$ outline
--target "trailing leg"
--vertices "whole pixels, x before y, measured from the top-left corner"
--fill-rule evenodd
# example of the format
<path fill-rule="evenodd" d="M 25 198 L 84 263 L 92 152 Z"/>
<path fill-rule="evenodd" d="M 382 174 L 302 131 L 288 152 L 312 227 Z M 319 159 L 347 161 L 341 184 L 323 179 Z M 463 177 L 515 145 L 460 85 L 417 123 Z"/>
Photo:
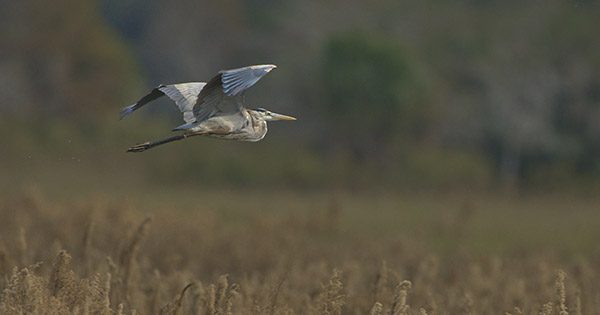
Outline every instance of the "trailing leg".
<path fill-rule="evenodd" d="M 144 151 L 160 145 L 179 140 L 195 135 L 196 134 L 182 134 L 180 135 L 179 135 L 156 141 L 139 143 L 131 147 L 126 151 L 128 152 L 142 152 Z"/>

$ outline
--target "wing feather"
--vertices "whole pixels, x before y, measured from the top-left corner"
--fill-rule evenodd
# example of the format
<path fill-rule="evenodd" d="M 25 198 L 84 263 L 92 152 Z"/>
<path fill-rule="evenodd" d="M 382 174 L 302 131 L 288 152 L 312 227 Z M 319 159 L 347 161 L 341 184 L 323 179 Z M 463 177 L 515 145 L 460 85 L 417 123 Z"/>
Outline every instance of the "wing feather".
<path fill-rule="evenodd" d="M 256 65 L 247 67 L 229 70 L 221 71 L 222 77 L 223 91 L 225 95 L 232 96 L 238 95 L 258 82 L 263 76 L 276 67 L 273 65 Z"/>
<path fill-rule="evenodd" d="M 160 85 L 159 87 L 155 88 L 149 93 L 140 99 L 139 101 L 132 105 L 121 108 L 120 113 L 121 114 L 120 119 L 122 119 L 141 107 L 148 103 L 161 97 L 165 94 L 158 89 L 164 85 Z"/>
<path fill-rule="evenodd" d="M 195 104 L 201 91 L 206 84 L 203 82 L 191 82 L 187 83 L 183 83 L 168 85 L 162 84 L 155 88 L 149 93 L 143 97 L 136 103 L 121 109 L 121 115 L 120 119 L 122 119 L 136 110 L 150 102 L 166 95 L 172 100 L 174 101 L 183 115 L 184 120 L 188 123 L 195 121 L 193 110 Z"/>
<path fill-rule="evenodd" d="M 207 83 L 201 91 L 193 108 L 193 113 L 197 121 L 203 121 L 213 116 L 226 115 L 242 111 L 244 107 L 244 100 L 243 95 L 245 91 L 259 81 L 263 76 L 276 67 L 275 65 L 256 65 L 242 68 L 221 71 Z"/>
<path fill-rule="evenodd" d="M 184 120 L 187 124 L 193 122 L 196 120 L 194 116 L 193 109 L 196 102 L 201 91 L 206 84 L 207 83 L 201 82 L 192 82 L 188 83 L 183 83 L 159 87 L 158 89 L 174 101 L 183 115 Z"/>

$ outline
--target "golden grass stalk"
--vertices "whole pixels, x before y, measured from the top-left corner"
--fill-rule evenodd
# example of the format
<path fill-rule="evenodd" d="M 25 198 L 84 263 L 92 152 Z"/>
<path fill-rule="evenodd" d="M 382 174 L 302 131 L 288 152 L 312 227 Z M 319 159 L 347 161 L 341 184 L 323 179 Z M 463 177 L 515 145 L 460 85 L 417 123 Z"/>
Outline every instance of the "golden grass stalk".
<path fill-rule="evenodd" d="M 205 314 L 209 315 L 216 314 L 216 292 L 215 294 L 216 288 L 214 284 L 209 284 L 207 290 L 205 291 L 205 295 L 203 300 L 204 302 L 205 310 Z"/>
<path fill-rule="evenodd" d="M 78 300 L 77 294 L 81 292 L 77 287 L 74 272 L 69 268 L 69 264 L 71 257 L 65 250 L 61 250 L 57 256 L 54 263 L 50 277 L 49 287 L 51 294 L 51 296 L 57 299 L 69 309 L 73 308 Z"/>
<path fill-rule="evenodd" d="M 103 311 L 100 313 L 106 315 L 113 313 L 112 312 L 110 308 L 110 301 L 111 281 L 111 274 L 107 273 L 103 288 L 103 292 L 101 302 Z"/>
<path fill-rule="evenodd" d="M 278 308 L 279 302 L 280 304 L 280 296 L 285 284 L 286 278 L 282 277 L 278 282 L 276 286 L 272 289 L 269 295 L 269 303 L 267 311 L 267 314 L 272 315 L 277 314 Z"/>
<path fill-rule="evenodd" d="M 226 296 L 227 290 L 229 286 L 227 276 L 228 278 L 228 274 L 226 274 L 220 276 L 217 282 L 217 285 L 215 299 L 215 304 L 218 308 L 223 305 L 224 301 L 226 300 Z"/>
<path fill-rule="evenodd" d="M 183 299 L 187 290 L 194 285 L 193 284 L 192 282 L 185 287 L 182 291 L 175 299 L 168 303 L 162 308 L 160 310 L 159 314 L 164 315 L 175 315 L 179 314 L 179 310 L 180 310 L 182 305 Z"/>
<path fill-rule="evenodd" d="M 374 284 L 373 289 L 373 301 L 378 301 L 383 300 L 386 294 L 387 289 L 388 277 L 388 270 L 386 261 L 382 260 L 379 265 L 379 267 Z"/>
<path fill-rule="evenodd" d="M 370 315 L 382 315 L 383 313 L 383 305 L 379 302 L 375 302 L 375 303 L 371 309 L 370 311 Z"/>
<path fill-rule="evenodd" d="M 227 279 L 228 275 L 221 275 L 217 282 L 217 287 L 213 284 L 209 284 L 206 289 L 203 289 L 201 283 L 197 283 L 199 289 L 195 294 L 193 308 L 195 314 L 218 315 L 224 315 L 233 314 L 233 298 L 239 294 L 239 285 L 234 283 L 230 286 Z M 201 313 L 201 308 L 205 311 Z M 198 306 L 202 304 L 203 307 Z M 203 303 L 197 303 L 200 301 Z"/>
<path fill-rule="evenodd" d="M 567 315 L 569 314 L 567 310 L 566 301 L 566 292 L 565 285 L 566 273 L 562 270 L 558 269 L 560 270 L 556 270 L 556 277 L 555 286 L 557 298 L 558 305 L 559 315 Z"/>
<path fill-rule="evenodd" d="M 82 259 L 84 266 L 86 275 L 90 273 L 92 269 L 92 263 L 90 255 L 92 236 L 94 232 L 95 225 L 93 221 L 89 221 L 86 226 L 82 241 L 83 248 L 82 251 Z"/>
<path fill-rule="evenodd" d="M 343 288 L 343 284 L 341 281 L 342 272 L 338 269 L 334 267 L 332 275 L 327 286 L 323 286 L 323 291 L 317 296 L 316 301 L 316 308 L 312 313 L 319 314 L 329 314 L 327 315 L 341 314 L 344 303 L 345 295 L 341 294 Z"/>
<path fill-rule="evenodd" d="M 18 261 L 20 265 L 24 265 L 28 263 L 27 254 L 27 242 L 25 232 L 25 228 L 21 227 L 20 226 L 17 241 L 17 245 Z"/>
<path fill-rule="evenodd" d="M 412 284 L 409 280 L 405 280 L 396 286 L 391 312 L 392 315 L 407 315 L 410 307 L 407 303 L 407 297 L 410 290 L 411 290 Z"/>
<path fill-rule="evenodd" d="M 158 313 L 160 310 L 160 291 L 162 283 L 162 280 L 161 275 L 159 271 L 155 269 L 153 272 L 154 276 L 152 282 L 152 293 L 151 291 L 150 297 L 149 306 L 152 313 Z"/>
<path fill-rule="evenodd" d="M 232 313 L 233 303 L 233 298 L 238 295 L 239 291 L 239 285 L 234 283 L 235 284 L 232 284 L 228 294 L 225 300 L 225 309 L 224 314 L 229 315 L 233 314 Z"/>
<path fill-rule="evenodd" d="M 194 286 L 192 287 L 193 301 L 192 305 L 191 314 L 200 315 L 203 307 L 203 296 L 205 295 L 205 291 L 201 282 L 200 281 L 196 281 Z"/>
<path fill-rule="evenodd" d="M 553 310 L 553 304 L 552 302 L 548 302 L 544 304 L 543 304 L 539 312 L 539 315 L 551 315 Z"/>

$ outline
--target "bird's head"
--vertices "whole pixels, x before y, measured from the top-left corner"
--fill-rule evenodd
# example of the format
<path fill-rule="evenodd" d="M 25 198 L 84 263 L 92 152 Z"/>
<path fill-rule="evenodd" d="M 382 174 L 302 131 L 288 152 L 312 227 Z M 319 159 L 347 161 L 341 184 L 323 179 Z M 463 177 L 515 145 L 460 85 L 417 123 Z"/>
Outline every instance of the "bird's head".
<path fill-rule="evenodd" d="M 289 120 L 296 120 L 296 118 L 289 116 L 272 112 L 263 108 L 257 108 L 252 110 L 256 117 L 265 121 Z"/>

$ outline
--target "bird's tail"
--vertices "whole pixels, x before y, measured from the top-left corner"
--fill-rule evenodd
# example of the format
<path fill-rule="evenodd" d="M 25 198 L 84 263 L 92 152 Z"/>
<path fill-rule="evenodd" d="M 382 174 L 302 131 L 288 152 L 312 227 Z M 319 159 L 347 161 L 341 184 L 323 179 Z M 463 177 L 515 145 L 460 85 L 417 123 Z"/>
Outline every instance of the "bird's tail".
<path fill-rule="evenodd" d="M 128 148 L 126 152 L 142 152 L 144 151 L 160 145 L 179 140 L 186 138 L 194 134 L 182 134 L 180 135 L 179 135 L 156 141 L 139 143 L 129 148 Z"/>
<path fill-rule="evenodd" d="M 120 119 L 122 119 L 133 112 L 133 111 L 137 109 L 137 107 L 138 103 L 135 104 L 121 108 L 120 113 L 121 114 Z"/>

